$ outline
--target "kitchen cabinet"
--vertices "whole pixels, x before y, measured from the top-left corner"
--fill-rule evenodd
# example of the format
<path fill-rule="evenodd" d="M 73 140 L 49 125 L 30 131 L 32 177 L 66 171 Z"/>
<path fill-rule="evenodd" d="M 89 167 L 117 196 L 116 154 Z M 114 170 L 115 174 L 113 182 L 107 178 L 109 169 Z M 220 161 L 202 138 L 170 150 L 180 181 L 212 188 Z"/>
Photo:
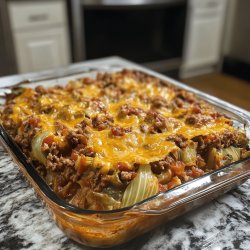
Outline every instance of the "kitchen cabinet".
<path fill-rule="evenodd" d="M 207 70 L 213 70 L 220 61 L 221 51 L 221 43 L 223 30 L 224 16 L 226 6 L 226 2 L 223 0 L 191 0 L 189 3 L 187 25 L 186 30 L 184 50 L 184 60 L 182 70 L 182 77 L 190 76 L 194 74 L 198 74 Z"/>
<path fill-rule="evenodd" d="M 40 71 L 39 70 L 47 69 L 60 66 L 68 63 L 69 61 L 67 52 L 67 44 L 65 38 L 66 34 L 64 29 L 60 27 L 56 28 L 52 28 L 48 30 L 41 30 L 29 32 L 19 32 L 15 34 L 16 44 L 16 52 L 19 72 Z"/>
<path fill-rule="evenodd" d="M 10 1 L 9 6 L 10 18 L 14 41 L 16 56 L 18 71 L 20 73 L 43 70 L 61 66 L 70 63 L 69 43 L 65 9 L 65 1 L 54 0 L 56 1 Z"/>

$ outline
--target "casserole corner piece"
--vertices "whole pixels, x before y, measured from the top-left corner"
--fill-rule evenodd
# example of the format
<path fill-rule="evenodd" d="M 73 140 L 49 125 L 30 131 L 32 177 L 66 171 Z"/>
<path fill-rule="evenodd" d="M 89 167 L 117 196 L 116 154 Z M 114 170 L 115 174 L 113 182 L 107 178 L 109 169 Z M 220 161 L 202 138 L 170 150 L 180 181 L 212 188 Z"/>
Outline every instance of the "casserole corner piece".
<path fill-rule="evenodd" d="M 108 247 L 121 244 L 215 198 L 247 180 L 250 174 L 249 127 L 250 118 L 248 113 L 232 105 L 130 62 L 116 57 L 112 57 L 77 64 L 61 69 L 7 77 L 0 79 L 3 93 L 8 93 L 2 96 L 0 138 L 4 146 L 16 162 L 33 187 L 52 213 L 56 223 L 67 236 L 83 244 L 96 247 Z"/>

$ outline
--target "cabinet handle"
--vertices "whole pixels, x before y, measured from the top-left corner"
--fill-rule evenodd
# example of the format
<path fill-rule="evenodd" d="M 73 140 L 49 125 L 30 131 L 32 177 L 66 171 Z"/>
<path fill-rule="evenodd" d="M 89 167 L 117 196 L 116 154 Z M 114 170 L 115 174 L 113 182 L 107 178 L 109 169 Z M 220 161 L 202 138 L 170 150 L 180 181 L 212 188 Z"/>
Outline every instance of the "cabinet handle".
<path fill-rule="evenodd" d="M 47 14 L 39 14 L 35 15 L 30 15 L 29 17 L 29 21 L 34 22 L 41 21 L 45 21 L 49 19 L 49 15 Z"/>

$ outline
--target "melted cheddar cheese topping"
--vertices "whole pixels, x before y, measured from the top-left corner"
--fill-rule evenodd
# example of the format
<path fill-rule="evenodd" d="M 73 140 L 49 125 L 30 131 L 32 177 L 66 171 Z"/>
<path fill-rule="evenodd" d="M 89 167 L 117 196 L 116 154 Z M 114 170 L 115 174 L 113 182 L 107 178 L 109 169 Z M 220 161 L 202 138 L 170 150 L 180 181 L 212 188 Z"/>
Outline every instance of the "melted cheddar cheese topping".
<path fill-rule="evenodd" d="M 46 93 L 38 95 L 36 91 L 28 88 L 23 90 L 21 95 L 14 98 L 13 111 L 10 117 L 15 124 L 20 124 L 31 116 L 39 117 L 39 126 L 42 131 L 56 132 L 55 122 L 59 122 L 71 130 L 76 130 L 76 125 L 87 119 L 90 121 L 88 125 L 88 146 L 93 148 L 96 154 L 94 158 L 94 167 L 98 167 L 104 173 L 117 166 L 118 162 L 124 162 L 131 166 L 136 163 L 139 164 L 146 164 L 163 159 L 171 152 L 178 148 L 174 142 L 165 140 L 168 136 L 180 134 L 189 139 L 199 135 L 207 135 L 211 133 L 219 134 L 225 131 L 235 129 L 228 122 L 228 118 L 220 117 L 212 120 L 198 127 L 192 125 L 188 125 L 185 121 L 185 115 L 191 112 L 189 107 L 182 109 L 173 109 L 171 103 L 174 99 L 176 94 L 174 89 L 154 83 L 145 83 L 136 81 L 133 78 L 116 76 L 116 86 L 122 93 L 117 99 L 114 91 L 112 98 L 106 93 L 103 93 L 103 88 L 94 83 L 89 85 L 84 84 L 80 81 L 71 81 L 66 88 L 49 88 Z M 169 124 L 164 131 L 157 133 L 142 132 L 141 127 L 146 124 L 148 126 L 146 118 L 147 114 L 151 108 L 151 100 L 157 97 L 161 97 L 170 105 L 166 107 L 159 107 L 157 111 Z M 107 114 L 114 119 L 111 126 L 101 130 L 96 128 L 91 125 L 94 117 Z M 134 108 L 138 108 L 144 112 L 143 116 L 135 115 L 126 115 L 122 117 L 118 115 L 123 105 L 128 105 Z M 112 135 L 111 128 L 116 126 L 124 128 L 130 128 L 130 131 L 121 136 Z M 105 111 L 99 109 L 95 106 L 91 106 L 96 99 L 102 102 Z M 211 115 L 208 110 L 206 115 Z"/>

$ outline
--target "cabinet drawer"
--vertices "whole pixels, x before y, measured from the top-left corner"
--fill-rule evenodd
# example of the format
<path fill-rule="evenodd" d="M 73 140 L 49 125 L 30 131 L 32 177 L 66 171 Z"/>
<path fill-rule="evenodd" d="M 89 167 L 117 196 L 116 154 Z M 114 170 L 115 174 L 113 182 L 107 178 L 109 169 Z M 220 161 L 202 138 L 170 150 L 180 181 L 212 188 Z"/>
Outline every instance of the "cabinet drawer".
<path fill-rule="evenodd" d="M 33 28 L 46 25 L 57 24 L 65 22 L 66 16 L 65 17 L 64 0 L 54 0 L 52 1 L 9 1 L 9 8 L 11 24 L 13 29 L 28 28 Z"/>
<path fill-rule="evenodd" d="M 225 0 L 191 0 L 190 3 L 190 5 L 194 8 L 202 9 L 213 10 L 219 9 L 224 7 L 225 3 Z"/>
<path fill-rule="evenodd" d="M 53 68 L 68 64 L 70 62 L 69 57 L 69 52 L 67 34 L 65 27 L 59 26 L 61 27 L 53 27 L 49 29 L 43 28 L 36 30 L 31 30 L 19 31 L 15 32 L 14 37 L 16 54 L 17 58 L 18 68 L 19 73 L 23 73 L 27 72 L 44 70 Z"/>

